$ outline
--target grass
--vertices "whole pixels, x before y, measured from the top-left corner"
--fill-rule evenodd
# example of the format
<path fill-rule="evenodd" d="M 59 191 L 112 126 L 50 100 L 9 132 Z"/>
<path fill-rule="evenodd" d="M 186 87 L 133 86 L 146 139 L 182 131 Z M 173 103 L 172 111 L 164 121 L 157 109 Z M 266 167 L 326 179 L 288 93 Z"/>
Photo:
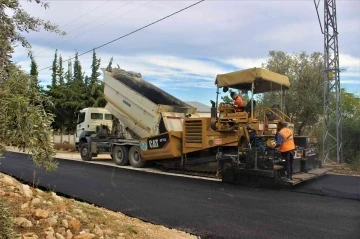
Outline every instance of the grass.
<path fill-rule="evenodd" d="M 132 226 L 128 226 L 126 229 L 126 232 L 129 232 L 131 234 L 138 234 L 138 233 Z"/>
<path fill-rule="evenodd" d="M 0 200 L 0 238 L 5 239 L 11 239 L 15 238 L 14 225 L 15 227 L 14 220 L 14 216 L 5 202 L 1 197 Z"/>
<path fill-rule="evenodd" d="M 349 162 L 349 168 L 354 171 L 360 172 L 360 153 L 358 153 L 358 154 L 355 158 L 350 164 Z"/>

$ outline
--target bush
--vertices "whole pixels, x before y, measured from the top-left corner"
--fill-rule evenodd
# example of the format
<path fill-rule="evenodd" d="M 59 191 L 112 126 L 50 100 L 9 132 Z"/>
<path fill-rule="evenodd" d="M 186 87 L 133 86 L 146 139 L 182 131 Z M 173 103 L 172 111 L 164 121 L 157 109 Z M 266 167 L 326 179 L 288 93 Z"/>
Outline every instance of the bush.
<path fill-rule="evenodd" d="M 360 153 L 357 153 L 357 154 L 353 159 L 349 165 L 350 169 L 355 171 L 359 171 L 360 173 Z"/>
<path fill-rule="evenodd" d="M 10 239 L 15 238 L 14 227 L 14 222 L 12 213 L 11 213 L 3 200 L 3 199 L 0 198 L 0 238 L 6 239 Z"/>

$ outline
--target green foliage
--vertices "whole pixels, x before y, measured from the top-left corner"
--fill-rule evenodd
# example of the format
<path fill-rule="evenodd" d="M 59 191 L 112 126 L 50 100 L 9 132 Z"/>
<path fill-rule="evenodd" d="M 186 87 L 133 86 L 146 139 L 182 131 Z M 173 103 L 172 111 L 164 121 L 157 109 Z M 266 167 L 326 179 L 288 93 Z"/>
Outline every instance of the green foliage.
<path fill-rule="evenodd" d="M 78 54 L 76 51 L 74 63 L 73 76 L 73 80 L 75 81 L 79 81 L 83 82 L 84 77 L 83 79 L 82 67 L 80 62 L 78 58 Z"/>
<path fill-rule="evenodd" d="M 37 32 L 42 29 L 62 35 L 66 33 L 59 30 L 57 26 L 45 20 L 31 16 L 22 7 L 19 0 L 2 0 L 0 3 L 0 106 L 0 151 L 4 150 L 3 145 L 25 143 L 27 148 L 32 154 L 32 159 L 37 166 L 43 166 L 49 170 L 53 169 L 57 166 L 53 159 L 55 152 L 53 145 L 51 124 L 53 120 L 53 116 L 45 111 L 43 104 L 50 103 L 46 97 L 42 94 L 38 82 L 38 75 L 37 66 L 32 54 L 31 46 L 22 33 Z M 10 61 L 16 43 L 20 43 L 22 47 L 26 48 L 28 54 L 31 58 L 31 75 L 25 73 L 17 66 Z M 44 9 L 48 8 L 49 4 L 36 0 Z"/>
<path fill-rule="evenodd" d="M 59 58 L 59 62 L 58 64 L 59 66 L 58 71 L 59 81 L 59 85 L 63 85 L 64 83 L 64 73 L 63 62 L 61 54 Z"/>
<path fill-rule="evenodd" d="M 28 52 L 29 56 L 32 56 L 31 46 L 23 34 L 24 32 L 28 33 L 33 31 L 37 32 L 43 29 L 47 31 L 54 32 L 60 35 L 65 35 L 65 32 L 59 30 L 58 26 L 51 23 L 51 22 L 38 18 L 32 16 L 23 9 L 21 5 L 19 0 L 2 0 L 0 3 L 0 66 L 0 72 L 7 69 L 7 67 L 11 67 L 10 57 L 14 50 L 14 46 L 16 43 L 20 43 L 22 47 L 26 48 Z M 46 8 L 50 7 L 48 3 L 37 0 L 36 2 L 46 9 Z"/>
<path fill-rule="evenodd" d="M 92 69 L 91 78 L 90 87 L 91 87 L 95 84 L 97 84 L 99 79 L 98 79 L 101 74 L 98 72 L 100 67 L 101 62 L 101 58 L 97 59 L 95 50 L 93 50 L 93 55 L 92 60 L 91 71 Z"/>
<path fill-rule="evenodd" d="M 342 113 L 343 147 L 343 151 L 345 162 L 352 163 L 356 166 L 359 162 L 360 158 L 360 98 L 351 93 L 341 90 L 342 106 Z"/>
<path fill-rule="evenodd" d="M 350 169 L 356 171 L 360 172 L 360 153 L 358 152 L 355 156 L 354 154 L 353 160 L 349 161 L 349 165 Z"/>
<path fill-rule="evenodd" d="M 51 87 L 54 88 L 55 88 L 58 83 L 57 78 L 58 74 L 58 70 L 57 49 L 56 49 L 53 62 L 52 69 L 51 67 L 52 73 L 52 82 Z"/>
<path fill-rule="evenodd" d="M 36 77 L 37 79 L 38 75 L 38 67 L 36 62 L 34 58 L 33 57 L 29 58 L 31 59 L 31 66 L 30 75 Z"/>
<path fill-rule="evenodd" d="M 220 98 L 222 99 L 224 103 L 228 104 L 232 104 L 233 102 L 233 100 L 227 95 L 224 96 Z"/>
<path fill-rule="evenodd" d="M 6 239 L 10 239 L 15 238 L 15 234 L 14 229 L 15 225 L 14 220 L 14 216 L 6 205 L 4 201 L 0 197 L 0 238 Z"/>
<path fill-rule="evenodd" d="M 285 93 L 285 97 L 283 98 L 285 115 L 288 115 L 295 124 L 295 128 L 298 135 L 303 135 L 301 134 L 312 132 L 312 125 L 318 121 L 323 112 L 323 97 L 323 58 L 322 54 L 316 52 L 309 55 L 304 52 L 297 54 L 289 55 L 280 51 L 270 51 L 269 54 L 270 59 L 262 66 L 267 69 L 288 76 L 290 81 L 290 89 Z M 270 106 L 281 103 L 281 92 L 272 92 L 264 94 L 260 104 L 261 106 Z"/>
<path fill-rule="evenodd" d="M 53 128 L 63 133 L 66 132 L 70 133 L 75 131 L 76 124 L 75 113 L 84 108 L 89 107 L 103 107 L 107 104 L 103 94 L 104 86 L 103 82 L 98 79 L 100 75 L 99 70 L 101 61 L 96 56 L 96 52 L 93 50 L 93 57 L 91 69 L 91 76 L 85 76 L 82 72 L 81 62 L 78 58 L 78 54 L 76 52 L 73 71 L 73 77 L 72 74 L 72 64 L 69 60 L 67 73 L 65 73 L 66 83 L 60 84 L 53 88 L 50 85 L 47 94 L 51 99 L 53 105 L 46 108 L 54 114 L 54 121 L 52 125 Z M 59 65 L 58 78 L 61 79 L 62 65 L 62 61 L 59 61 Z"/>
<path fill-rule="evenodd" d="M 66 73 L 65 74 L 65 78 L 67 83 L 71 83 L 72 81 L 72 63 L 70 59 L 68 61 L 68 68 Z"/>
<path fill-rule="evenodd" d="M 10 69 L 9 78 L 5 81 L 0 81 L 0 142 L 7 144 L 13 144 L 18 145 L 25 142 L 27 148 L 32 154 L 32 158 L 37 166 L 42 166 L 50 170 L 55 168 L 56 164 L 53 160 L 55 153 L 53 146 L 52 133 L 51 124 L 53 120 L 53 115 L 46 113 L 42 102 L 51 103 L 39 93 L 37 88 L 32 86 L 31 76 L 26 74 L 13 65 Z"/>

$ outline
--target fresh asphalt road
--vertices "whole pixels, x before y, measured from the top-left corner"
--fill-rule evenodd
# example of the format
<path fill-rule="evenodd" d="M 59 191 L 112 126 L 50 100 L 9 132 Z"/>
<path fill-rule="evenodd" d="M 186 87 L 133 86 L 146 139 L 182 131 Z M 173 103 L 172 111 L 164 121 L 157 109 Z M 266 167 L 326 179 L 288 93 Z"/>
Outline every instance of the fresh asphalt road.
<path fill-rule="evenodd" d="M 295 188 L 293 191 L 266 189 L 258 189 L 233 185 L 229 185 L 212 181 L 150 173 L 94 164 L 58 159 L 59 165 L 56 171 L 48 173 L 33 166 L 27 155 L 15 153 L 7 153 L 4 159 L 0 159 L 0 171 L 28 182 L 37 184 L 63 194 L 83 200 L 94 204 L 157 224 L 186 231 L 205 238 L 311 238 L 360 238 L 360 177 L 352 177 L 328 175 Z"/>

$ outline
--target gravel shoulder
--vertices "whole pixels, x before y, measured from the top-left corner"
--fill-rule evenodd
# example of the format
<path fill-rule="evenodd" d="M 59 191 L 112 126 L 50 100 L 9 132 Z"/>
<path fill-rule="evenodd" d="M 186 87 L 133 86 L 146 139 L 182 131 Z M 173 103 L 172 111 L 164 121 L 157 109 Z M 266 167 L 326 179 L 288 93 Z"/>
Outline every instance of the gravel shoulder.
<path fill-rule="evenodd" d="M 20 239 L 35 239 L 39 238 L 54 239 L 103 239 L 144 238 L 172 238 L 176 239 L 189 238 L 199 238 L 184 232 L 167 228 L 162 226 L 144 222 L 138 219 L 129 217 L 121 213 L 115 212 L 71 199 L 61 197 L 52 192 L 46 192 L 21 183 L 15 179 L 5 174 L 0 173 L 0 199 L 7 209 L 13 216 L 10 220 L 14 222 L 13 230 L 16 238 Z"/>

